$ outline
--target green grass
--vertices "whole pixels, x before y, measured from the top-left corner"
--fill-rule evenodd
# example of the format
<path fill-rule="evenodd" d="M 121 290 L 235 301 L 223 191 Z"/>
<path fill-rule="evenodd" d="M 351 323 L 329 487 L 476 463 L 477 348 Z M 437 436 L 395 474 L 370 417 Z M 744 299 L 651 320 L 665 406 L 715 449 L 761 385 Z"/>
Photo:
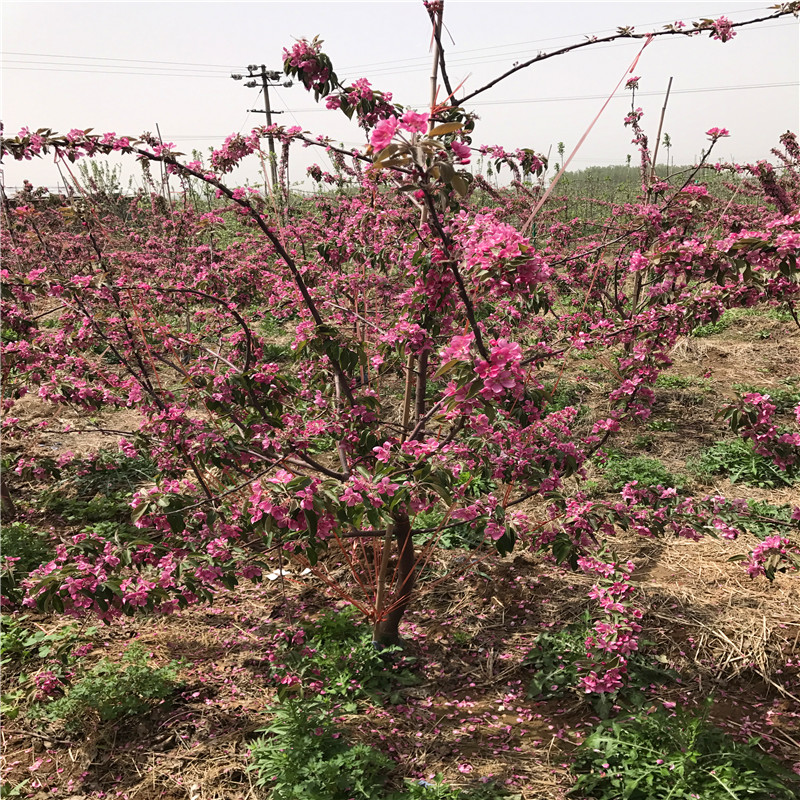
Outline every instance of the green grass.
<path fill-rule="evenodd" d="M 741 439 L 729 439 L 720 442 L 704 450 L 698 457 L 687 462 L 687 470 L 706 480 L 718 475 L 727 476 L 732 483 L 742 483 L 763 488 L 774 489 L 783 486 L 792 486 L 800 480 L 800 466 L 795 465 L 783 471 L 771 460 L 755 452 L 751 442 Z"/>
<path fill-rule="evenodd" d="M 578 780 L 570 793 L 576 796 L 601 800 L 687 800 L 694 798 L 705 800 L 796 800 L 800 791 L 800 778 L 759 748 L 755 739 L 746 744 L 740 743 L 709 723 L 705 713 L 698 715 L 679 707 L 673 713 L 662 707 L 600 724 L 578 749 L 571 770 Z"/>
<path fill-rule="evenodd" d="M 657 378 L 655 382 L 655 386 L 660 388 L 681 390 L 690 389 L 699 389 L 705 392 L 710 390 L 710 383 L 707 379 L 690 376 L 683 376 L 666 373 L 662 373 Z"/>
<path fill-rule="evenodd" d="M 636 480 L 640 487 L 654 487 L 659 485 L 668 488 L 682 488 L 685 482 L 682 478 L 671 473 L 659 459 L 643 456 L 626 456 L 612 449 L 607 454 L 607 459 L 603 468 L 605 477 L 611 489 L 615 491 L 621 490 L 628 483 Z"/>
<path fill-rule="evenodd" d="M 738 321 L 752 319 L 770 320 L 784 323 L 792 321 L 792 316 L 787 312 L 775 308 L 759 306 L 751 308 L 736 308 L 725 311 L 721 317 L 715 322 L 697 326 L 692 330 L 692 336 L 700 338 L 716 335 L 725 331 Z"/>

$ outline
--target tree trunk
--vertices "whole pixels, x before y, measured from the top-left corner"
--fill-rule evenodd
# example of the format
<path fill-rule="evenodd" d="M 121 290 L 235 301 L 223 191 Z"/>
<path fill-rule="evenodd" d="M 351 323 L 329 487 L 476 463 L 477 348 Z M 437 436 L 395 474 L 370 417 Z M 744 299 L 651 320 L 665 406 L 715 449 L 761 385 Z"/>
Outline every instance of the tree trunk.
<path fill-rule="evenodd" d="M 400 645 L 399 624 L 411 598 L 415 583 L 415 558 L 412 531 L 408 515 L 404 513 L 395 517 L 393 525 L 399 561 L 397 572 L 397 586 L 387 610 L 379 609 L 381 616 L 375 623 L 374 640 L 380 646 Z"/>

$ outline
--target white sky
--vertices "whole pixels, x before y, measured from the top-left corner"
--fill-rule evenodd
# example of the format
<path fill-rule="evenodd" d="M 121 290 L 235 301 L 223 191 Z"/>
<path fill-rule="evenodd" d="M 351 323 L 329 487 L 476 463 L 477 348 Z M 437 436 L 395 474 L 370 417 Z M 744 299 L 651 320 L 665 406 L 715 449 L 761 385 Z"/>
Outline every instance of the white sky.
<path fill-rule="evenodd" d="M 393 92 L 395 100 L 421 110 L 428 106 L 430 23 L 421 2 L 309 3 L 297 2 L 16 2 L 2 0 L 2 118 L 8 135 L 25 126 L 64 132 L 76 127 L 134 135 L 157 129 L 183 153 L 219 145 L 230 132 L 245 131 L 264 122 L 264 115 L 246 112 L 264 105 L 258 89 L 248 89 L 229 77 L 252 63 L 280 70 L 282 48 L 300 37 L 321 36 L 340 79 L 368 78 L 375 88 Z M 718 143 L 717 158 L 751 161 L 767 157 L 783 132 L 800 128 L 800 29 L 798 20 L 791 17 L 743 29 L 725 45 L 708 37 L 662 37 L 651 42 L 635 71 L 640 76 L 645 128 L 654 140 L 668 77 L 674 78 L 664 129 L 673 141 L 672 157 L 677 164 L 693 161 L 707 143 L 703 132 L 713 125 L 730 129 L 731 137 Z M 660 29 L 665 23 L 725 15 L 735 21 L 766 15 L 773 0 L 733 2 L 473 2 L 446 0 L 444 40 L 451 81 L 473 91 L 521 60 L 583 39 L 586 34 L 604 35 L 621 25 L 635 25 L 637 32 Z M 562 140 L 570 153 L 640 48 L 642 41 L 623 41 L 589 48 L 527 68 L 476 99 L 471 108 L 481 115 L 472 141 L 477 144 L 501 144 L 508 149 L 527 146 L 545 154 Z M 299 85 L 273 91 L 273 108 L 286 111 L 274 121 L 331 136 L 352 146 L 364 144 L 364 134 L 340 112 L 326 111 Z M 571 170 L 594 164 L 624 163 L 627 154 L 637 155 L 622 121 L 630 105 L 629 94 L 621 89 L 575 158 Z M 24 178 L 53 187 L 60 178 L 51 160 L 3 164 L 5 185 L 18 187 Z M 320 151 L 293 150 L 291 177 L 299 181 L 312 161 L 331 167 Z M 256 165 L 238 177 L 257 178 Z"/>

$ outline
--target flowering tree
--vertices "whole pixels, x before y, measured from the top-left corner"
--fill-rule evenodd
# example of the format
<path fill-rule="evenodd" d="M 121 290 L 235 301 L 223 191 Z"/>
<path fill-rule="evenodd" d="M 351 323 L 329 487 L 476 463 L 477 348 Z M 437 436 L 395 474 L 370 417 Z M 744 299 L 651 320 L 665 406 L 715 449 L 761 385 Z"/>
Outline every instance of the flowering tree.
<path fill-rule="evenodd" d="M 779 179 L 768 165 L 713 165 L 747 174 L 757 205 L 742 228 L 739 213 L 692 182 L 727 131 L 712 127 L 702 162 L 682 186 L 652 179 L 652 159 L 637 107 L 626 118 L 642 154 L 642 201 L 612 209 L 600 233 L 539 214 L 536 236 L 528 234 L 545 188 L 530 189 L 521 178 L 544 175 L 545 159 L 531 150 L 481 149 L 482 153 L 514 174 L 512 186 L 485 205 L 485 186 L 469 172 L 474 121 L 465 104 L 483 89 L 423 112 L 402 107 L 363 79 L 342 86 L 317 38 L 284 51 L 284 67 L 329 107 L 356 118 L 370 138 L 365 152 L 345 153 L 297 128 L 263 128 L 228 138 L 207 164 L 184 161 L 171 144 L 76 129 L 63 136 L 43 128 L 3 140 L 3 152 L 21 160 L 51 153 L 64 164 L 97 154 L 118 153 L 161 165 L 185 187 L 193 180 L 215 188 L 221 207 L 206 212 L 154 196 L 132 198 L 129 215 L 108 215 L 88 194 L 68 204 L 45 201 L 28 192 L 5 204 L 4 323 L 12 333 L 4 349 L 6 436 L 25 436 L 25 425 L 14 416 L 15 401 L 33 388 L 43 399 L 88 410 L 135 408 L 142 427 L 118 442 L 126 457 L 145 451 L 157 460 L 162 477 L 133 500 L 137 537 L 112 540 L 81 530 L 58 545 L 56 558 L 28 580 L 26 603 L 78 613 L 88 609 L 107 616 L 142 608 L 169 611 L 263 574 L 265 549 L 309 567 L 373 621 L 377 643 L 398 643 L 400 620 L 412 597 L 420 559 L 414 541 L 416 515 L 438 507 L 445 514 L 432 540 L 448 525 L 471 524 L 504 555 L 520 540 L 594 576 L 599 617 L 587 644 L 586 691 L 610 691 L 620 686 L 640 627 L 629 580 L 635 564 L 612 557 L 605 543 L 622 526 L 649 537 L 667 533 L 696 538 L 710 530 L 733 539 L 741 506 L 723 499 L 682 497 L 674 488 L 627 486 L 615 501 L 592 501 L 579 489 L 586 462 L 618 431 L 648 419 L 655 382 L 678 338 L 734 307 L 783 302 L 794 312 L 800 285 L 796 256 L 800 232 L 800 176 L 794 135 L 783 138 L 785 174 Z M 253 189 L 227 187 L 224 177 L 247 156 L 264 157 L 260 142 L 267 133 L 280 137 L 286 158 L 293 143 L 327 148 L 358 188 L 356 194 L 319 195 L 301 215 L 278 213 Z M 575 406 L 556 408 L 544 371 L 562 371 L 573 353 L 594 353 L 616 379 L 604 403 L 588 423 Z M 729 414 L 732 426 L 785 468 L 797 461 L 799 438 L 772 425 L 769 399 L 749 394 Z M 788 535 L 763 542 L 748 562 L 749 573 L 773 572 L 798 552 Z M 291 363 L 278 359 L 259 325 L 266 316 L 294 324 Z M 670 27 L 651 36 L 709 34 L 726 43 L 738 27 L 723 18 Z M 348 585 L 328 580 L 320 556 L 333 550 L 347 562 L 354 578 Z M 22 476 L 67 468 L 69 455 L 53 463 L 18 461 L 15 471 Z M 799 12 L 794 2 L 761 19 Z M 606 40 L 640 35 L 624 28 Z M 41 324 L 55 309 L 58 326 Z"/>

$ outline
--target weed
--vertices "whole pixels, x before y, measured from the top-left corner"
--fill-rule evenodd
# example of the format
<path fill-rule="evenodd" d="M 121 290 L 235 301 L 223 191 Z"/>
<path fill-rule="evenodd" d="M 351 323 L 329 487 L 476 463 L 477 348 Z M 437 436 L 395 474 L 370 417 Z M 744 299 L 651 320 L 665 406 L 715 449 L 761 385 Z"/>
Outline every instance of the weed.
<path fill-rule="evenodd" d="M 153 669 L 148 664 L 148 655 L 142 647 L 134 644 L 129 647 L 119 665 L 104 658 L 68 689 L 64 696 L 38 708 L 34 715 L 46 721 L 59 722 L 70 732 L 75 732 L 83 728 L 89 715 L 94 714 L 102 721 L 112 721 L 147 711 L 157 702 L 168 698 L 174 691 L 178 682 L 177 673 L 178 662 L 171 662 L 163 667 Z"/>
<path fill-rule="evenodd" d="M 157 471 L 156 465 L 150 458 L 139 456 L 132 458 L 107 450 L 102 450 L 93 457 L 67 465 L 62 471 L 60 480 L 43 491 L 40 497 L 40 503 L 44 510 L 62 516 L 67 522 L 81 524 L 108 521 L 116 521 L 130 517 L 129 501 L 131 496 L 142 484 L 152 481 Z"/>
<path fill-rule="evenodd" d="M 468 523 L 452 524 L 445 521 L 445 511 L 431 510 L 425 512 L 421 512 L 415 517 L 414 527 L 421 532 L 415 534 L 415 545 L 422 546 L 433 539 L 441 549 L 474 549 L 480 546 L 485 539 L 483 526 L 478 525 L 473 527 Z"/>
<path fill-rule="evenodd" d="M 507 792 L 491 784 L 468 789 L 458 788 L 443 782 L 439 775 L 434 781 L 407 781 L 400 791 L 392 792 L 387 785 L 396 765 L 379 751 L 363 743 L 351 744 L 343 731 L 336 726 L 328 701 L 319 697 L 309 698 L 292 698 L 273 708 L 274 720 L 259 732 L 265 734 L 250 744 L 251 760 L 250 770 L 257 773 L 256 785 L 268 789 L 270 800 L 498 800 L 509 796 Z"/>
<path fill-rule="evenodd" d="M 682 488 L 684 484 L 681 478 L 670 473 L 660 460 L 653 458 L 642 456 L 627 457 L 616 451 L 609 451 L 607 455 L 607 459 L 605 467 L 605 477 L 609 484 L 611 489 L 617 491 L 632 481 L 636 481 L 640 487 L 653 487 L 657 486 Z"/>
<path fill-rule="evenodd" d="M 500 798 L 511 798 L 508 792 L 497 786 L 492 782 L 467 788 L 456 787 L 443 781 L 440 775 L 437 775 L 433 782 L 424 780 L 412 781 L 407 781 L 403 793 L 390 795 L 388 800 L 500 800 Z"/>
<path fill-rule="evenodd" d="M 3 614 L 1 618 L 2 632 L 0 639 L 0 663 L 4 666 L 13 662 L 22 663 L 35 659 L 57 659 L 63 663 L 67 663 L 71 652 L 76 646 L 92 637 L 97 630 L 94 626 L 82 630 L 75 622 L 48 632 L 36 628 L 30 628 L 25 625 L 27 615 L 13 615 Z"/>
<path fill-rule="evenodd" d="M 739 518 L 738 525 L 762 540 L 772 535 L 779 534 L 785 534 L 787 525 L 791 525 L 792 507 L 788 505 L 776 506 L 767 502 L 748 500 L 749 515 L 743 515 Z"/>
<path fill-rule="evenodd" d="M 644 450 L 650 450 L 653 446 L 655 441 L 653 436 L 650 434 L 637 434 L 634 438 L 631 443 L 632 448 L 639 451 Z"/>
<path fill-rule="evenodd" d="M 342 732 L 335 727 L 326 699 L 318 698 L 292 698 L 285 701 L 275 708 L 273 722 L 260 732 L 268 734 L 255 740 L 250 746 L 252 763 L 250 769 L 257 773 L 256 785 L 268 789 L 271 800 L 378 800 L 386 797 L 384 790 L 387 775 L 394 765 L 388 758 L 378 751 L 364 744 L 349 745 Z"/>
<path fill-rule="evenodd" d="M 778 800 L 793 800 L 800 789 L 800 779 L 756 747 L 757 739 L 741 745 L 706 721 L 707 711 L 699 717 L 682 708 L 671 714 L 664 709 L 638 712 L 635 716 L 602 723 L 578 749 L 571 769 L 578 779 L 571 793 L 598 800 L 651 800 L 655 798 L 702 798 L 706 800 L 737 800 L 747 798 L 774 798 Z"/>
<path fill-rule="evenodd" d="M 343 703 L 342 709 L 350 714 L 358 710 L 357 700 L 361 698 L 379 698 L 395 704 L 401 701 L 397 687 L 415 684 L 417 679 L 409 669 L 411 659 L 391 660 L 397 650 L 385 649 L 379 652 L 372 643 L 372 630 L 366 625 L 356 623 L 353 608 L 339 612 L 331 611 L 324 614 L 315 622 L 306 626 L 303 648 L 291 647 L 287 650 L 286 664 L 295 674 L 309 676 L 323 688 L 329 700 Z"/>
<path fill-rule="evenodd" d="M 280 320 L 268 312 L 263 312 L 263 316 L 258 320 L 257 325 L 259 332 L 263 335 L 272 335 L 284 333 L 284 321 Z"/>
<path fill-rule="evenodd" d="M 473 639 L 473 635 L 466 631 L 456 629 L 452 629 L 450 633 L 453 640 L 456 644 L 463 645 L 470 643 Z"/>
<path fill-rule="evenodd" d="M 701 388 L 707 391 L 710 387 L 709 381 L 692 376 L 685 376 L 663 373 L 657 377 L 655 384 L 656 387 L 667 389 L 692 389 Z"/>
<path fill-rule="evenodd" d="M 732 483 L 739 482 L 764 488 L 775 488 L 781 486 L 791 486 L 800 479 L 800 466 L 790 466 L 784 471 L 769 459 L 755 452 L 751 442 L 741 439 L 730 439 L 719 442 L 703 451 L 698 458 L 687 462 L 687 470 L 692 471 L 700 477 L 707 479 L 715 475 L 727 475 Z"/>
<path fill-rule="evenodd" d="M 289 344 L 267 343 L 262 345 L 264 362 L 285 362 L 293 359 L 293 352 Z"/>
<path fill-rule="evenodd" d="M 668 432 L 675 431 L 677 426 L 672 420 L 651 420 L 647 425 L 648 429 L 658 432 Z"/>
<path fill-rule="evenodd" d="M 692 331 L 691 335 L 697 338 L 704 338 L 724 332 L 730 325 L 732 320 L 721 317 L 718 321 L 697 326 Z"/>
<path fill-rule="evenodd" d="M 569 382 L 561 380 L 556 388 L 552 383 L 545 386 L 550 398 L 548 402 L 547 412 L 550 413 L 572 406 L 581 410 L 581 402 L 587 390 L 585 388 Z"/>
<path fill-rule="evenodd" d="M 0 566 L 0 579 L 2 583 L 2 595 L 13 603 L 21 602 L 23 593 L 19 583 L 31 572 L 54 556 L 54 547 L 48 535 L 23 522 L 5 523 L 0 530 L 0 553 L 2 553 L 2 562 Z"/>
<path fill-rule="evenodd" d="M 313 455 L 332 451 L 336 446 L 338 440 L 329 435 L 322 435 L 311 439 L 311 443 L 308 449 L 309 454 Z"/>
<path fill-rule="evenodd" d="M 754 318 L 771 320 L 779 322 L 789 322 L 793 319 L 790 313 L 774 308 L 755 307 L 751 308 L 736 308 L 728 310 L 715 322 L 697 326 L 692 332 L 692 336 L 700 338 L 718 334 L 726 330 L 737 321 Z M 758 334 L 767 333 L 766 337 L 762 336 L 761 338 L 768 338 L 769 332 L 765 329 Z"/>
<path fill-rule="evenodd" d="M 28 778 L 12 786 L 7 783 L 0 784 L 0 798 L 8 798 L 25 797 L 29 796 L 29 791 L 25 789 L 32 779 Z"/>

